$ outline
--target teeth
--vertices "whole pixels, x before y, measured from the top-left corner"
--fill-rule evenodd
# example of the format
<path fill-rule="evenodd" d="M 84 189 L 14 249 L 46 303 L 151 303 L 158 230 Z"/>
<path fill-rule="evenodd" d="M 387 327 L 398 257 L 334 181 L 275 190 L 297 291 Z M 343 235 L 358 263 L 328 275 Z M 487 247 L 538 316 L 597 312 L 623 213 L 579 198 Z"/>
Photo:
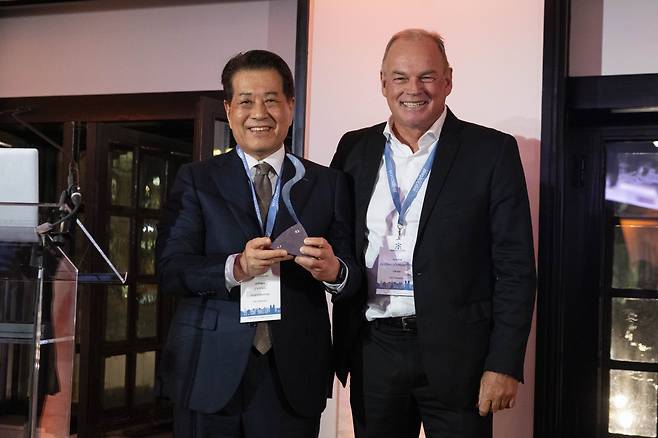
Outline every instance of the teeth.
<path fill-rule="evenodd" d="M 248 128 L 252 131 L 260 132 L 269 130 L 271 128 L 267 127 L 254 127 L 252 128 Z"/>
<path fill-rule="evenodd" d="M 416 108 L 421 106 L 425 104 L 425 102 L 402 102 L 402 103 L 405 107 L 412 108 Z"/>

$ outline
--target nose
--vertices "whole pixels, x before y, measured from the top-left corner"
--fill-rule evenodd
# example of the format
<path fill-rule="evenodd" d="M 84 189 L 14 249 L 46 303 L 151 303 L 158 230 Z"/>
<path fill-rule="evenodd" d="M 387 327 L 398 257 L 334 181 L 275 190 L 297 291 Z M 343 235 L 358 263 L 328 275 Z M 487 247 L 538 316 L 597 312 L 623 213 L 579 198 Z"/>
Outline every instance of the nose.
<path fill-rule="evenodd" d="M 408 81 L 407 92 L 410 94 L 419 94 L 422 88 L 422 83 L 420 79 L 418 78 L 413 77 Z"/>
<path fill-rule="evenodd" d="M 254 119 L 261 120 L 268 117 L 267 109 L 264 103 L 261 99 L 256 99 L 251 109 L 250 117 Z"/>

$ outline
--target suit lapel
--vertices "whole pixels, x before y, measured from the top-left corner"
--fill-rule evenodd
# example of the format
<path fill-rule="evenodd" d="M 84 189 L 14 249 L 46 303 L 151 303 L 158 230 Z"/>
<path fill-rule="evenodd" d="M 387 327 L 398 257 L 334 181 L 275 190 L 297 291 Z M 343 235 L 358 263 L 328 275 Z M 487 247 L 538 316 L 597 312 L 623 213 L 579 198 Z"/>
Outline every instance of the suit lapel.
<path fill-rule="evenodd" d="M 301 215 L 310 196 L 317 176 L 306 167 L 306 175 L 291 188 L 291 202 L 297 216 L 302 221 Z M 271 238 L 273 240 L 280 234 L 294 224 L 294 220 L 289 213 L 282 196 L 279 197 L 279 206 Z M 284 161 L 282 176 L 282 185 L 294 177 L 295 173 L 295 168 L 291 161 L 286 157 Z"/>
<path fill-rule="evenodd" d="M 457 135 L 458 129 L 458 120 L 446 106 L 447 113 L 445 122 L 441 132 L 440 139 L 430 175 L 421 213 L 417 241 L 420 241 L 423 231 L 427 224 L 429 217 L 442 189 L 460 146 Z"/>
<path fill-rule="evenodd" d="M 235 150 L 233 150 L 220 160 L 215 161 L 218 168 L 217 172 L 212 172 L 212 177 L 218 188 L 218 192 L 224 199 L 236 222 L 248 240 L 262 235 L 254 207 L 252 193 L 250 187 L 250 181 L 246 174 L 243 164 Z"/>
<path fill-rule="evenodd" d="M 355 214 L 356 221 L 355 230 L 356 246 L 357 254 L 362 254 L 363 250 L 365 231 L 367 210 L 374 188 L 377 176 L 381 165 L 386 139 L 383 133 L 383 124 L 381 128 L 369 135 L 366 141 L 362 156 L 362 170 L 356 183 L 355 194 Z"/>

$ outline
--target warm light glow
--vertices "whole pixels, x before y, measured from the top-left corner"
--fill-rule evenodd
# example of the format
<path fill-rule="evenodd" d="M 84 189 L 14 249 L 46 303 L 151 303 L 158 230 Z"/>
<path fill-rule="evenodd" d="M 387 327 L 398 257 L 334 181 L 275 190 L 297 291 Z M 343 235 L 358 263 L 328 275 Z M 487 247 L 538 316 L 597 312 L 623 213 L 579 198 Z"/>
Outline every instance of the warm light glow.
<path fill-rule="evenodd" d="M 158 187 L 160 184 L 160 178 L 157 176 L 153 178 L 152 182 L 154 186 Z"/>
<path fill-rule="evenodd" d="M 214 148 L 216 149 L 213 149 L 213 156 L 216 156 L 222 154 L 222 150 L 218 148 Z"/>
<path fill-rule="evenodd" d="M 612 401 L 613 405 L 617 408 L 622 408 L 626 406 L 628 402 L 628 398 L 626 395 L 622 394 L 617 394 L 612 397 Z"/>
<path fill-rule="evenodd" d="M 628 411 L 621 411 L 617 417 L 617 421 L 620 426 L 625 429 L 630 429 L 633 425 L 635 421 L 635 417 L 632 412 Z"/>

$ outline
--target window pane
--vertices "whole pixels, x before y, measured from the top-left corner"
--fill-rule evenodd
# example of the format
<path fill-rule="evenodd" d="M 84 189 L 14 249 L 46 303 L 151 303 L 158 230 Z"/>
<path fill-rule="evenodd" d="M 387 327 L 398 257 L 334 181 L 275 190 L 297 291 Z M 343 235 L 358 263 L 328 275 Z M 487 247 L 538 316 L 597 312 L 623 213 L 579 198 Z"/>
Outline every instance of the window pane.
<path fill-rule="evenodd" d="M 110 152 L 110 168 L 109 172 L 110 176 L 110 193 L 112 205 L 121 206 L 131 206 L 133 195 L 133 151 L 127 151 L 115 150 Z"/>
<path fill-rule="evenodd" d="M 156 209 L 160 208 L 162 199 L 162 184 L 165 174 L 165 160 L 159 157 L 144 154 L 141 160 L 139 192 L 139 203 L 140 207 L 152 209 Z"/>
<path fill-rule="evenodd" d="M 139 284 L 137 290 L 138 311 L 137 330 L 137 337 L 142 338 L 155 337 L 157 333 L 157 285 L 153 284 Z"/>
<path fill-rule="evenodd" d="M 658 290 L 658 225 L 655 221 L 620 219 L 620 224 L 615 226 L 614 235 L 613 270 L 612 287 L 622 289 L 637 289 Z"/>
<path fill-rule="evenodd" d="M 121 272 L 126 272 L 130 264 L 130 239 L 131 219 L 127 217 L 111 216 L 110 219 L 109 244 L 109 253 L 110 259 Z"/>
<path fill-rule="evenodd" d="M 658 300 L 652 299 L 612 298 L 612 317 L 611 358 L 615 360 L 658 363 Z"/>
<path fill-rule="evenodd" d="M 125 385 L 125 378 L 126 356 L 121 354 L 120 356 L 105 357 L 103 406 L 106 409 L 124 406 L 126 402 Z"/>
<path fill-rule="evenodd" d="M 656 429 L 658 394 L 657 386 L 658 373 L 618 370 L 610 370 L 609 433 L 616 433 L 624 435 L 634 435 L 646 437 L 656 437 Z"/>
<path fill-rule="evenodd" d="M 153 275 L 155 272 L 155 245 L 157 234 L 157 220 L 147 219 L 143 221 L 143 223 L 140 231 L 139 250 L 138 248 L 140 274 L 147 275 Z"/>
<path fill-rule="evenodd" d="M 136 358 L 135 397 L 135 404 L 143 404 L 152 402 L 154 399 L 153 391 L 155 378 L 155 365 L 156 351 L 149 351 L 151 352 L 137 353 Z"/>
<path fill-rule="evenodd" d="M 106 314 L 105 337 L 105 341 L 119 341 L 127 339 L 128 317 L 128 286 L 110 286 L 107 288 L 106 305 Z"/>
<path fill-rule="evenodd" d="M 606 169 L 606 181 L 605 198 L 611 207 L 614 216 L 623 217 L 635 216 L 652 217 L 658 217 L 658 154 L 653 144 L 649 142 L 629 142 L 610 145 L 608 149 Z"/>

